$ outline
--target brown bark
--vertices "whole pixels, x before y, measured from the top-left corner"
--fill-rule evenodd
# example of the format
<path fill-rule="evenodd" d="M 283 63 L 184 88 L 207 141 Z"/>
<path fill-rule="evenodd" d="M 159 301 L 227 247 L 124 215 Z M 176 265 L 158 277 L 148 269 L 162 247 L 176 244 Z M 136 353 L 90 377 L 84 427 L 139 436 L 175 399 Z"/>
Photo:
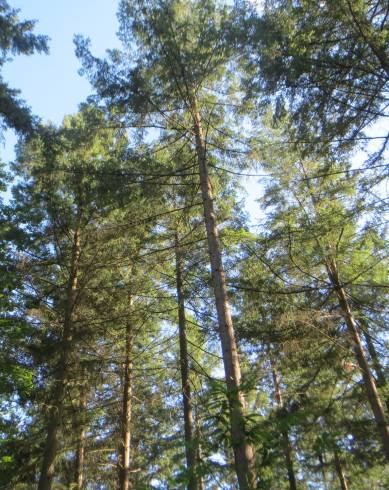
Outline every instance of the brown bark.
<path fill-rule="evenodd" d="M 197 448 L 196 459 L 197 463 L 201 463 L 202 459 L 202 454 L 201 450 L 200 439 L 198 430 L 196 431 L 197 443 Z M 204 490 L 204 484 L 202 476 L 201 477 L 201 473 L 199 477 L 198 475 L 198 490 Z"/>
<path fill-rule="evenodd" d="M 376 374 L 377 384 L 378 387 L 381 388 L 385 387 L 387 383 L 386 381 L 386 377 L 377 352 L 374 345 L 373 340 L 369 332 L 369 327 L 367 323 L 364 319 L 359 319 L 359 321 L 364 328 L 363 332 L 369 354 L 371 359 L 372 365 Z M 385 398 L 385 403 L 387 411 L 387 414 L 389 414 L 389 398 Z"/>
<path fill-rule="evenodd" d="M 292 448 L 289 437 L 288 431 L 289 430 L 285 429 L 281 431 L 281 436 L 282 444 L 288 476 L 290 490 L 297 490 L 297 486 L 296 481 L 293 465 Z M 279 375 L 273 361 L 271 359 L 273 381 L 274 385 L 275 398 L 278 406 L 281 410 L 283 407 L 283 402 L 281 388 L 280 384 Z"/>
<path fill-rule="evenodd" d="M 386 422 L 384 410 L 376 386 L 374 378 L 370 370 L 361 341 L 356 322 L 347 298 L 346 292 L 341 282 L 336 262 L 333 260 L 327 264 L 329 278 L 338 298 L 340 307 L 342 311 L 353 346 L 358 365 L 362 373 L 363 380 L 367 398 L 373 412 L 378 431 L 381 438 L 386 459 L 389 461 L 389 428 Z"/>
<path fill-rule="evenodd" d="M 48 415 L 48 424 L 47 435 L 42 464 L 40 477 L 38 485 L 38 490 L 51 490 L 55 467 L 55 460 L 58 449 L 58 437 L 62 422 L 64 405 L 65 389 L 67 384 L 69 355 L 71 351 L 72 337 L 72 317 L 75 304 L 78 279 L 78 266 L 81 248 L 80 241 L 79 226 L 74 232 L 71 258 L 70 271 L 67 287 L 66 294 L 63 329 L 60 349 L 60 356 L 57 367 L 53 393 L 53 402 Z"/>
<path fill-rule="evenodd" d="M 333 451 L 334 455 L 334 464 L 337 475 L 339 479 L 341 490 L 348 490 L 348 486 L 346 477 L 344 473 L 342 465 L 339 457 L 338 450 L 335 446 Z"/>
<path fill-rule="evenodd" d="M 327 488 L 327 480 L 325 466 L 326 465 L 323 453 L 321 451 L 318 456 L 319 461 L 323 479 L 323 486 L 324 490 L 328 489 Z"/>
<path fill-rule="evenodd" d="M 180 367 L 182 387 L 183 408 L 184 418 L 184 431 L 187 468 L 189 476 L 188 490 L 198 490 L 199 487 L 196 472 L 196 449 L 194 439 L 192 402 L 189 378 L 189 368 L 187 347 L 186 326 L 184 295 L 182 276 L 182 260 L 179 245 L 178 233 L 175 237 L 176 271 L 176 283 L 178 310 L 179 338 L 180 356 Z"/>
<path fill-rule="evenodd" d="M 84 487 L 84 474 L 85 452 L 85 430 L 83 427 L 80 431 L 78 443 L 77 447 L 76 462 L 76 481 L 77 487 L 76 485 L 77 490 L 82 490 Z"/>
<path fill-rule="evenodd" d="M 78 428 L 79 432 L 77 443 L 76 458 L 75 476 L 76 490 L 83 490 L 84 486 L 84 476 L 85 454 L 85 432 L 84 419 L 86 408 L 86 391 L 85 386 L 82 386 L 80 392 L 80 398 L 78 406 L 79 410 L 79 419 L 80 419 Z"/>
<path fill-rule="evenodd" d="M 212 188 L 208 173 L 206 154 L 206 144 L 203 132 L 201 117 L 194 98 L 191 109 L 193 121 L 200 181 L 209 254 L 219 331 L 230 412 L 230 427 L 236 473 L 240 490 L 246 490 L 255 488 L 254 459 L 253 449 L 247 440 L 245 432 L 245 422 L 244 418 L 246 406 L 244 395 L 240 388 L 241 380 L 240 365 L 227 292 L 224 272 L 222 263 L 221 248 L 214 209 Z"/>
<path fill-rule="evenodd" d="M 369 332 L 365 330 L 363 333 L 374 370 L 375 370 L 377 379 L 377 385 L 381 387 L 386 385 L 386 381 L 382 366 L 379 360 L 378 355 Z M 366 329 L 366 324 L 364 324 L 364 325 Z"/>
<path fill-rule="evenodd" d="M 132 347 L 133 343 L 132 334 L 132 319 L 130 317 L 126 325 L 126 343 L 125 348 L 124 371 L 123 390 L 122 409 L 121 432 L 121 437 L 119 451 L 119 490 L 130 490 L 132 486 L 130 479 L 131 436 L 132 396 Z M 131 314 L 132 303 L 132 299 L 129 295 L 129 304 L 130 312 Z"/>

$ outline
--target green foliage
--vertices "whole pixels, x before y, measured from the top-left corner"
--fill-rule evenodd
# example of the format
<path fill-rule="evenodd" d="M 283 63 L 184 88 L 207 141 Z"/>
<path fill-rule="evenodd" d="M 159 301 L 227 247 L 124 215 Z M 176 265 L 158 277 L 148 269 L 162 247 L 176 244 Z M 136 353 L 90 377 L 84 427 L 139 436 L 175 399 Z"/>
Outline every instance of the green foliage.
<path fill-rule="evenodd" d="M 91 490 L 117 488 L 126 362 L 131 379 L 130 478 L 133 489 L 188 489 L 191 475 L 186 466 L 178 328 L 176 267 L 177 253 L 182 263 L 189 375 L 198 476 L 207 490 L 236 488 L 229 411 L 236 392 L 226 389 L 219 349 L 219 337 L 203 223 L 193 128 L 194 111 L 200 113 L 204 127 L 210 176 L 233 315 L 239 341 L 243 391 L 247 401 L 246 436 L 254 448 L 258 487 L 271 490 L 289 489 L 288 472 L 294 472 L 299 489 L 339 488 L 335 452 L 352 489 L 386 489 L 389 477 L 337 295 L 329 276 L 329 264 L 336 264 L 383 402 L 388 406 L 388 367 L 385 362 L 387 306 L 386 199 L 381 197 L 382 163 L 355 168 L 351 153 L 366 127 L 386 113 L 388 33 L 386 4 L 380 1 L 267 1 L 262 11 L 245 2 L 219 2 L 208 0 L 120 1 L 118 14 L 121 49 L 108 51 L 106 60 L 94 58 L 87 39 L 76 37 L 76 53 L 95 92 L 76 115 L 66 116 L 59 127 L 43 126 L 20 142 L 11 177 L 0 172 L 1 191 L 14 177 L 13 200 L 0 208 L 0 487 L 6 489 L 36 487 L 54 407 L 62 408 L 53 488 L 74 488 L 80 442 L 85 448 L 85 487 Z M 19 22 L 16 11 L 0 0 L 1 67 L 10 55 L 46 51 L 47 38 L 33 34 L 34 22 Z M 242 206 L 241 169 L 260 168 L 261 226 L 251 228 Z M 21 131 L 32 130 L 36 121 L 11 89 L 0 84 L 0 110 L 5 124 Z M 56 398 L 60 363 L 66 367 L 63 396 Z M 383 158 L 383 151 L 371 156 L 369 163 Z M 63 338 L 66 321 L 69 325 L 70 338 Z M 74 238 L 79 237 L 79 255 Z"/>

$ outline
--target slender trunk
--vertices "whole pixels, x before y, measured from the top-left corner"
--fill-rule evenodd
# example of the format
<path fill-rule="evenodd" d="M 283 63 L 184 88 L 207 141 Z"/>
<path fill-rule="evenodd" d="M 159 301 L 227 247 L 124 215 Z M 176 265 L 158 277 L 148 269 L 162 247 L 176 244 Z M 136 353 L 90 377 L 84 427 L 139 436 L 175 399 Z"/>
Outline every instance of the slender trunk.
<path fill-rule="evenodd" d="M 320 467 L 322 472 L 323 482 L 323 486 L 324 490 L 328 489 L 327 488 L 327 480 L 325 468 L 325 461 L 324 456 L 322 452 L 319 452 L 318 459 L 319 459 Z"/>
<path fill-rule="evenodd" d="M 196 459 L 197 465 L 200 465 L 202 460 L 202 455 L 199 432 L 197 426 L 196 431 L 196 437 L 197 441 L 196 452 Z M 204 490 L 204 484 L 202 475 L 200 474 L 198 477 L 198 490 Z"/>
<path fill-rule="evenodd" d="M 79 428 L 78 426 L 79 433 L 77 442 L 76 459 L 75 477 L 76 487 L 77 490 L 83 490 L 84 486 L 84 474 L 85 452 L 85 432 L 84 419 L 86 408 L 86 391 L 85 386 L 82 386 L 80 391 L 79 410 Z"/>
<path fill-rule="evenodd" d="M 292 447 L 290 441 L 288 431 L 287 429 L 282 429 L 281 434 L 282 444 L 287 470 L 290 490 L 297 490 L 297 487 L 294 469 L 293 466 Z M 275 398 L 278 406 L 281 410 L 283 407 L 283 403 L 279 377 L 278 373 L 273 361 L 271 359 L 273 382 L 274 384 Z"/>
<path fill-rule="evenodd" d="M 189 474 L 188 490 L 198 490 L 198 485 L 196 471 L 196 449 L 193 434 L 193 418 L 191 392 L 190 388 L 186 330 L 186 323 L 184 297 L 184 292 L 182 278 L 182 260 L 179 245 L 178 234 L 175 234 L 175 241 L 176 267 L 176 282 L 178 309 L 179 337 L 180 357 L 180 365 L 182 389 L 184 420 L 185 447 L 187 467 Z"/>
<path fill-rule="evenodd" d="M 130 479 L 130 461 L 131 439 L 132 392 L 132 319 L 130 317 L 126 325 L 126 344 L 125 349 L 124 374 L 122 408 L 121 433 L 121 437 L 119 453 L 119 490 L 130 490 L 132 486 Z M 129 300 L 130 314 L 132 307 L 132 299 L 129 295 Z"/>
<path fill-rule="evenodd" d="M 336 261 L 331 261 L 327 267 L 329 278 L 334 288 L 338 298 L 353 346 L 358 365 L 362 373 L 367 398 L 373 412 L 378 431 L 381 437 L 386 458 L 389 462 L 389 428 L 386 422 L 384 410 L 376 386 L 374 378 L 370 370 L 364 351 L 359 334 L 357 325 L 349 304 L 345 290 L 341 282 L 338 271 Z"/>
<path fill-rule="evenodd" d="M 377 382 L 377 387 L 381 388 L 385 387 L 387 383 L 386 381 L 386 377 L 377 352 L 374 345 L 372 338 L 369 332 L 369 327 L 367 323 L 364 319 L 359 319 L 360 323 L 362 324 L 364 328 L 363 332 L 367 347 L 376 376 Z M 386 398 L 385 401 L 387 412 L 389 415 L 389 398 Z"/>
<path fill-rule="evenodd" d="M 216 307 L 217 311 L 219 331 L 229 404 L 231 437 L 234 455 L 235 468 L 240 490 L 254 489 L 256 480 L 253 465 L 254 457 L 253 450 L 246 437 L 245 430 L 245 422 L 244 418 L 246 405 L 244 395 L 240 389 L 241 379 L 240 366 L 234 330 L 228 299 L 224 272 L 222 262 L 221 249 L 214 208 L 212 188 L 208 173 L 206 157 L 206 145 L 203 132 L 201 117 L 194 99 L 192 106 L 192 113 L 196 143 L 196 148 L 207 237 Z"/>
<path fill-rule="evenodd" d="M 386 385 L 386 381 L 382 366 L 379 360 L 377 352 L 374 345 L 371 337 L 368 331 L 364 331 L 363 333 L 374 370 L 375 370 L 377 379 L 377 386 L 382 387 Z"/>
<path fill-rule="evenodd" d="M 341 490 L 348 490 L 348 486 L 341 462 L 339 458 L 338 450 L 335 446 L 333 451 L 334 455 L 334 463 L 336 472 L 339 479 Z"/>
<path fill-rule="evenodd" d="M 81 428 L 77 447 L 76 462 L 76 484 L 77 482 L 76 490 L 83 490 L 84 486 L 84 473 L 85 451 L 85 429 Z"/>
<path fill-rule="evenodd" d="M 78 265 L 80 253 L 80 242 L 79 227 L 74 233 L 73 240 L 70 270 L 66 294 L 66 298 L 63 327 L 60 350 L 60 356 L 56 371 L 56 378 L 53 391 L 53 400 L 52 407 L 49 412 L 47 435 L 42 464 L 40 477 L 38 485 L 38 490 L 51 490 L 55 467 L 55 460 L 58 448 L 58 435 L 62 423 L 65 391 L 68 375 L 68 369 L 69 355 L 71 351 L 72 335 L 72 316 L 75 303 L 78 278 Z"/>

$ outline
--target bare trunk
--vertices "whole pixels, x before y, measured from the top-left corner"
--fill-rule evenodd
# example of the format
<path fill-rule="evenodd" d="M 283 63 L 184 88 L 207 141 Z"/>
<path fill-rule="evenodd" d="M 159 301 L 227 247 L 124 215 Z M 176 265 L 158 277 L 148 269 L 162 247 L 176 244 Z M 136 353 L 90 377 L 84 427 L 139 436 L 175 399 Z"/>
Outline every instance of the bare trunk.
<path fill-rule="evenodd" d="M 339 458 L 338 450 L 335 446 L 333 451 L 334 455 L 334 463 L 336 472 L 339 479 L 341 490 L 348 490 L 348 486 L 347 482 L 342 466 L 341 462 Z"/>
<path fill-rule="evenodd" d="M 378 386 L 382 387 L 386 385 L 386 381 L 384 373 L 376 350 L 371 337 L 368 331 L 364 331 L 364 336 L 373 367 L 376 373 L 377 381 Z"/>
<path fill-rule="evenodd" d="M 124 372 L 122 410 L 121 433 L 121 437 L 119 453 L 119 490 L 129 490 L 133 487 L 130 481 L 130 462 L 131 440 L 132 391 L 132 319 L 130 317 L 126 325 L 126 344 L 125 349 Z M 129 297 L 129 302 L 130 312 L 131 314 L 132 300 L 131 295 Z"/>
<path fill-rule="evenodd" d="M 297 486 L 296 481 L 293 465 L 292 448 L 289 437 L 288 431 L 289 430 L 285 429 L 281 431 L 281 436 L 283 449 L 288 476 L 290 490 L 297 490 Z M 279 377 L 278 373 L 273 361 L 271 359 L 273 382 L 274 384 L 275 398 L 278 406 L 281 410 L 283 407 L 283 403 Z"/>
<path fill-rule="evenodd" d="M 199 440 L 200 442 L 200 439 L 198 431 L 196 431 L 197 443 L 197 449 L 196 456 L 198 465 L 199 464 L 201 464 L 202 458 L 201 446 Z M 198 490 L 204 490 L 204 484 L 202 476 L 200 475 L 198 478 Z"/>
<path fill-rule="evenodd" d="M 325 462 L 324 456 L 322 452 L 320 452 L 318 456 L 319 461 L 323 479 L 323 486 L 324 490 L 328 489 L 327 488 L 327 480 L 325 466 L 326 463 Z"/>
<path fill-rule="evenodd" d="M 43 457 L 41 472 L 37 490 L 51 490 L 55 467 L 55 460 L 58 448 L 58 434 L 61 427 L 63 415 L 65 390 L 68 376 L 68 367 L 69 355 L 71 351 L 72 335 L 72 316 L 75 303 L 78 278 L 78 265 L 80 253 L 80 238 L 78 227 L 74 233 L 69 277 L 67 288 L 64 317 L 60 356 L 56 372 L 56 379 L 54 385 L 52 406 L 49 412 L 47 436 Z"/>
<path fill-rule="evenodd" d="M 85 429 L 81 428 L 77 447 L 76 462 L 76 479 L 77 487 L 76 485 L 77 490 L 82 490 L 84 487 L 84 473 L 85 451 Z"/>
<path fill-rule="evenodd" d="M 230 413 L 230 425 L 235 467 L 240 490 L 246 490 L 255 488 L 255 477 L 253 465 L 254 456 L 252 447 L 247 440 L 245 432 L 245 422 L 244 418 L 246 406 L 244 395 L 240 389 L 241 379 L 240 366 L 232 319 L 229 304 L 222 261 L 221 249 L 214 208 L 212 188 L 208 173 L 206 157 L 206 145 L 203 133 L 202 122 L 195 100 L 192 106 L 192 113 L 196 143 L 196 148 L 207 237 L 216 307 L 217 311 L 219 331 L 228 397 Z"/>
<path fill-rule="evenodd" d="M 184 415 L 184 424 L 185 446 L 187 467 L 189 474 L 188 490 L 198 490 L 198 485 L 196 471 L 196 449 L 193 436 L 193 418 L 191 392 L 190 388 L 186 330 L 186 322 L 185 311 L 184 294 L 182 278 L 182 261 L 180 252 L 178 235 L 176 233 L 175 238 L 176 268 L 176 284 L 177 294 L 179 329 L 180 363 L 181 378 L 182 384 L 183 409 Z"/>
<path fill-rule="evenodd" d="M 77 443 L 76 458 L 75 478 L 76 486 L 76 490 L 83 490 L 84 486 L 84 475 L 85 453 L 85 432 L 84 419 L 86 408 L 86 391 L 85 386 L 82 386 L 80 391 L 79 410 L 79 428 L 78 426 L 79 434 Z"/>
<path fill-rule="evenodd" d="M 328 264 L 327 268 L 330 280 L 334 288 L 338 298 L 353 346 L 358 365 L 362 373 L 366 394 L 370 405 L 373 412 L 378 431 L 381 437 L 386 458 L 389 462 L 389 428 L 386 422 L 384 410 L 376 386 L 374 378 L 370 370 L 364 351 L 359 334 L 357 325 L 351 310 L 344 287 L 341 282 L 338 271 L 336 262 L 333 261 Z"/>
<path fill-rule="evenodd" d="M 363 334 L 364 332 L 364 337 L 366 342 L 368 351 L 371 359 L 372 365 L 376 374 L 377 384 L 378 387 L 381 388 L 385 387 L 387 383 L 383 368 L 380 361 L 379 357 L 374 345 L 373 340 L 369 332 L 369 327 L 367 323 L 364 319 L 359 319 L 360 323 L 363 325 L 364 329 Z M 385 403 L 387 411 L 387 414 L 389 414 L 389 398 L 385 398 Z"/>

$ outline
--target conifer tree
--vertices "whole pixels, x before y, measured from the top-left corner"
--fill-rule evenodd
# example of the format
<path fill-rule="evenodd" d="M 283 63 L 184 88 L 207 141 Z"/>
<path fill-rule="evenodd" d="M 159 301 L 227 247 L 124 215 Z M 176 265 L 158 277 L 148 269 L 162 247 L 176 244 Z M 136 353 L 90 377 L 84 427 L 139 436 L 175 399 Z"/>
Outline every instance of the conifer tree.
<path fill-rule="evenodd" d="M 122 1 L 119 11 L 120 30 L 119 35 L 123 43 L 124 52 L 113 51 L 110 62 L 97 60 L 90 54 L 87 41 L 80 38 L 76 40 L 78 56 L 83 60 L 83 71 L 87 73 L 100 98 L 106 101 L 111 108 L 120 108 L 114 115 L 122 115 L 121 124 L 126 125 L 161 128 L 187 141 L 195 149 L 201 191 L 219 330 L 230 408 L 230 425 L 232 445 L 235 457 L 235 466 L 240 488 L 253 488 L 255 484 L 253 449 L 247 440 L 245 429 L 245 399 L 241 388 L 241 371 L 222 262 L 222 252 L 216 220 L 213 191 L 209 173 L 209 147 L 213 145 L 209 140 L 209 129 L 214 127 L 215 145 L 219 138 L 217 125 L 222 125 L 223 109 L 212 92 L 226 76 L 226 69 L 231 57 L 231 49 L 224 41 L 225 36 L 223 30 L 228 18 L 228 10 L 211 2 L 170 1 L 166 2 L 130 2 Z M 129 71 L 126 67 L 126 60 L 130 52 L 133 66 Z"/>

